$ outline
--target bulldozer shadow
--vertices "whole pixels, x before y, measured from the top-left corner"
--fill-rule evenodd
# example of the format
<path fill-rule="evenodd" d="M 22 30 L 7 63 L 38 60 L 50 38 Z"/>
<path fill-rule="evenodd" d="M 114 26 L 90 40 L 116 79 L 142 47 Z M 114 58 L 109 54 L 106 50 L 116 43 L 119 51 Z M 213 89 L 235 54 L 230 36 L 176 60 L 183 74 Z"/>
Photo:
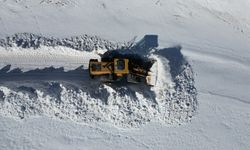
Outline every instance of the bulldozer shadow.
<path fill-rule="evenodd" d="M 182 47 L 179 45 L 176 46 L 167 48 L 160 49 L 153 53 L 159 55 L 166 58 L 167 60 L 168 58 L 169 63 L 170 71 L 172 78 L 175 78 L 179 73 L 183 71 L 183 67 L 188 63 L 184 56 L 182 55 L 181 51 Z"/>
<path fill-rule="evenodd" d="M 89 84 L 85 82 L 90 82 L 90 78 L 88 74 L 88 70 L 83 68 L 83 66 L 79 66 L 78 68 L 71 70 L 67 70 L 67 71 L 62 67 L 56 68 L 52 66 L 43 68 L 38 68 L 31 70 L 27 71 L 23 71 L 19 68 L 15 68 L 13 69 L 12 70 L 11 65 L 7 65 L 1 69 L 0 70 L 0 83 L 13 82 L 18 82 L 31 81 L 35 83 L 37 82 L 44 81 L 61 81 L 68 82 L 74 84 L 84 84 L 82 83 Z M 95 83 L 95 81 L 90 83 Z"/>

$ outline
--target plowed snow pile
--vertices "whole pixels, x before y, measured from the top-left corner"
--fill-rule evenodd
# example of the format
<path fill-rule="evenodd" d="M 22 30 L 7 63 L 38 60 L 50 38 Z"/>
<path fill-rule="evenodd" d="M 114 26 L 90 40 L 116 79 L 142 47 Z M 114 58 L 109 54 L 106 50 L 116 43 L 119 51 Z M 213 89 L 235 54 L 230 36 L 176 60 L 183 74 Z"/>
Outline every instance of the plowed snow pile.
<path fill-rule="evenodd" d="M 148 122 L 159 122 L 165 124 L 179 124 L 187 122 L 193 117 L 197 108 L 196 90 L 194 86 L 194 74 L 190 65 L 186 59 L 181 55 L 181 47 L 177 47 L 161 49 L 156 49 L 147 56 L 156 59 L 154 74 L 156 77 L 156 85 L 152 87 L 147 86 L 143 84 L 130 84 L 126 85 L 108 84 L 103 84 L 96 80 L 89 80 L 87 67 L 89 59 L 92 57 L 98 58 L 100 56 L 95 53 L 99 50 L 108 50 L 118 48 L 120 44 L 115 44 L 101 39 L 94 41 L 86 35 L 85 38 L 77 37 L 66 40 L 52 39 L 43 38 L 30 34 L 20 34 L 1 40 L 0 55 L 0 62 L 1 66 L 0 73 L 0 114 L 4 116 L 13 117 L 22 119 L 27 117 L 40 116 L 47 116 L 56 118 L 73 120 L 79 122 L 96 122 L 98 121 L 111 123 L 117 126 L 124 127 L 137 127 Z M 86 44 L 79 44 L 80 42 Z"/>

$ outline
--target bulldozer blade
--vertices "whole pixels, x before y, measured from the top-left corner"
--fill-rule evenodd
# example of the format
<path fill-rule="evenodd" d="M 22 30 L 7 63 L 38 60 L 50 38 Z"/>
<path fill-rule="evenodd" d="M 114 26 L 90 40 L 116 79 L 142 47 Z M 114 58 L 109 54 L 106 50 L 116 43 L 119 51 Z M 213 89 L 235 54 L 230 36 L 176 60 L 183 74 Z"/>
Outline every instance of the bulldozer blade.
<path fill-rule="evenodd" d="M 157 83 L 158 69 L 158 65 L 156 60 L 150 69 L 149 73 L 148 71 L 148 76 L 146 76 L 146 81 L 148 85 L 155 86 Z"/>

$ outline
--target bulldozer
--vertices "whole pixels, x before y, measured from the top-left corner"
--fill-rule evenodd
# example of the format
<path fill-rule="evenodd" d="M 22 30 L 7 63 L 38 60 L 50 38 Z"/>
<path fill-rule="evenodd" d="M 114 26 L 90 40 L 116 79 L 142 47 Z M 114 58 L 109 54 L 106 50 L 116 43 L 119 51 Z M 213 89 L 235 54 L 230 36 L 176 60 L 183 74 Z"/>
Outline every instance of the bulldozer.
<path fill-rule="evenodd" d="M 141 82 L 153 86 L 151 68 L 155 62 L 155 60 L 152 60 L 146 57 L 143 57 L 131 50 L 135 49 L 133 48 L 124 50 L 111 50 L 106 52 L 101 56 L 101 60 L 99 61 L 96 59 L 90 59 L 89 62 L 89 74 L 92 79 L 99 77 L 104 82 L 118 82 L 135 83 L 139 83 Z M 158 46 L 158 43 L 156 43 L 155 46 Z M 145 47 L 145 45 L 143 45 L 143 50 Z M 148 35 L 143 38 L 147 37 L 148 40 Z M 136 47 L 138 50 L 138 45 Z"/>
<path fill-rule="evenodd" d="M 150 71 L 138 66 L 132 64 L 129 58 L 115 58 L 111 61 L 99 61 L 96 59 L 91 59 L 89 62 L 89 73 L 91 78 L 93 79 L 97 77 L 100 77 L 102 82 L 121 82 L 138 83 L 142 82 L 148 84 L 148 85 L 152 85 L 150 73 Z"/>
<path fill-rule="evenodd" d="M 114 81 L 114 80 L 120 77 L 123 77 L 129 74 L 128 64 L 129 60 L 127 59 L 122 59 L 116 58 L 112 61 L 108 61 L 104 62 L 100 61 L 99 63 L 97 59 L 91 59 L 89 62 L 89 70 L 90 76 L 92 79 L 96 76 L 101 76 L 108 75 L 106 76 L 110 78 L 106 78 Z"/>

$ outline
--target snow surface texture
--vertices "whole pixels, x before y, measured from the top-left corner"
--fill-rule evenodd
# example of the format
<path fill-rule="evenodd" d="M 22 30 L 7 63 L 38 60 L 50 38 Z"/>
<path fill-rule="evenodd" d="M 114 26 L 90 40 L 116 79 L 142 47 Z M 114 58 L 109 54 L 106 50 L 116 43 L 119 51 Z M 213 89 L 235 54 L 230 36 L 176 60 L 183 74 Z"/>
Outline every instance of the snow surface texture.
<path fill-rule="evenodd" d="M 20 33 L 0 40 L 0 46 L 5 47 L 17 46 L 20 47 L 24 48 L 28 48 L 32 47 L 33 48 L 37 48 L 41 46 L 54 46 L 52 47 L 58 46 L 62 46 L 79 50 L 90 51 L 101 49 L 105 49 L 108 50 L 121 48 L 122 44 L 116 44 L 100 38 L 96 36 L 90 36 L 86 35 L 68 38 L 62 39 L 58 39 L 51 37 L 52 38 L 48 38 L 41 36 L 37 35 L 28 33 Z M 124 43 L 123 47 L 125 44 L 129 44 L 129 41 L 128 43 Z"/>
<path fill-rule="evenodd" d="M 194 75 L 191 67 L 181 53 L 181 47 L 168 48 L 156 50 L 150 55 L 157 60 L 156 65 L 157 84 L 153 87 L 148 87 L 143 84 L 136 85 L 132 84 L 130 85 L 102 84 L 98 81 L 90 80 L 88 76 L 87 63 L 85 63 L 73 70 L 64 71 L 64 68 L 58 68 L 50 67 L 30 70 L 23 71 L 28 64 L 21 69 L 11 67 L 11 62 L 0 70 L 0 82 L 2 85 L 0 88 L 1 105 L 0 114 L 11 117 L 23 118 L 37 115 L 42 115 L 64 119 L 68 119 L 80 122 L 89 122 L 98 121 L 109 122 L 121 127 L 137 127 L 151 121 L 170 124 L 180 124 L 185 122 L 189 122 L 195 113 L 197 108 L 196 90 L 194 86 Z M 6 42 L 1 42 L 5 47 L 1 47 L 2 58 L 2 64 L 7 64 L 8 60 L 7 58 L 11 56 L 13 62 L 13 56 L 18 52 L 25 53 L 27 58 L 29 53 L 25 48 L 27 47 L 29 51 L 33 51 L 49 53 L 49 47 L 54 43 L 51 51 L 55 51 L 60 54 L 60 49 L 64 45 L 57 40 L 49 39 L 26 33 L 24 35 L 20 34 L 6 38 L 9 40 L 1 40 Z M 91 40 L 90 44 L 84 44 L 88 51 L 96 52 L 94 46 L 92 51 L 88 48 L 93 45 L 104 48 L 110 47 L 110 42 L 101 43 L 100 45 Z M 64 44 L 69 47 L 73 47 L 80 42 L 71 40 L 70 44 Z M 47 50 L 39 44 L 34 43 L 42 43 L 48 47 Z M 38 63 L 39 53 L 34 56 Z M 75 39 L 81 39 L 81 43 L 86 43 L 81 38 L 75 37 Z M 72 49 L 72 52 L 68 50 L 69 55 L 71 53 L 76 50 Z M 17 64 L 21 67 L 22 60 Z M 93 37 L 83 39 L 87 41 Z M 84 58 L 86 62 L 91 58 Z M 83 48 L 76 47 L 81 51 Z M 22 39 L 21 37 L 31 37 Z M 85 52 L 85 55 L 91 55 Z M 48 61 L 46 65 L 50 65 Z"/>
<path fill-rule="evenodd" d="M 148 149 L 197 150 L 249 150 L 250 144 L 250 111 L 249 107 L 250 99 L 249 95 L 250 83 L 250 0 L 244 0 L 116 0 L 73 0 L 64 5 L 57 5 L 58 0 L 53 0 L 41 3 L 42 0 L 0 0 L 0 34 L 1 38 L 24 32 L 34 33 L 46 37 L 57 37 L 61 39 L 77 35 L 95 35 L 111 41 L 119 42 L 128 41 L 137 34 L 140 40 L 145 34 L 158 34 L 160 47 L 171 47 L 175 45 L 181 45 L 183 54 L 191 65 L 195 73 L 195 85 L 197 89 L 199 106 L 195 117 L 191 122 L 184 125 L 171 127 L 157 123 L 152 122 L 135 129 L 124 129 L 116 128 L 112 125 L 107 127 L 100 123 L 92 125 L 68 120 L 56 119 L 49 117 L 26 117 L 21 120 L 0 115 L 0 149 L 10 150 L 31 149 L 46 149 L 55 150 L 60 149 L 64 150 L 73 149 L 116 149 L 125 150 L 129 149 L 142 150 Z M 48 55 L 42 52 L 41 56 L 56 68 L 62 66 L 51 60 L 55 57 L 60 62 L 65 62 L 63 66 L 67 65 L 68 70 L 72 70 L 85 63 L 80 58 L 86 56 L 82 53 L 72 53 L 64 47 L 60 51 L 66 52 L 56 55 L 51 51 L 58 51 L 49 46 L 49 52 L 54 55 Z M 31 65 L 31 69 L 25 64 L 23 59 L 15 59 L 11 68 L 16 68 L 20 64 L 22 70 L 32 70 L 37 64 Z M 66 53 L 71 55 L 69 59 L 72 63 L 65 63 Z M 40 68 L 50 67 L 44 63 Z M 35 50 L 31 50 L 30 55 L 36 54 Z M 7 53 L 0 58 L 7 57 Z M 22 54 L 16 53 L 15 57 Z M 30 50 L 26 48 L 25 53 Z M 12 90 L 11 86 L 7 87 Z"/>

